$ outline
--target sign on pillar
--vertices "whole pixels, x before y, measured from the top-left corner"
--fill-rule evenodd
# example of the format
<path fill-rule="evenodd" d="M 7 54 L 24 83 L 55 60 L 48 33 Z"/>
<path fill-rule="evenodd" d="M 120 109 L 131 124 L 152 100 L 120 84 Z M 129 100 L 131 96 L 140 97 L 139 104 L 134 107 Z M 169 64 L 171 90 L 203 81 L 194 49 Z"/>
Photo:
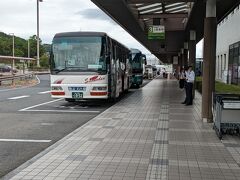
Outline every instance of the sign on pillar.
<path fill-rule="evenodd" d="M 148 39 L 151 40 L 164 40 L 165 38 L 165 26 L 159 25 L 152 25 L 154 26 L 150 26 L 148 30 Z"/>

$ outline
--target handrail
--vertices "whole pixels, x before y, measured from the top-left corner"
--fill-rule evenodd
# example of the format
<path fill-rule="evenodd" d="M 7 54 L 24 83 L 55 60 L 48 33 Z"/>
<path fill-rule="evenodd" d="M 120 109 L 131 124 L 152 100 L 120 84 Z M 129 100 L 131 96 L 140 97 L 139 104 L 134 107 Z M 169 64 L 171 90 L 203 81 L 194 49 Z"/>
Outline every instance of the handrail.
<path fill-rule="evenodd" d="M 34 61 L 37 59 L 25 57 L 21 57 L 9 56 L 1 56 L 0 54 L 0 59 L 7 60 L 22 60 L 26 61 L 31 60 L 29 61 Z"/>
<path fill-rule="evenodd" d="M 13 84 L 15 79 L 26 78 L 28 77 L 29 78 L 34 76 L 34 73 L 27 73 L 29 74 L 17 75 L 9 76 L 1 77 L 0 75 L 0 86 L 2 82 L 5 81 L 10 81 L 11 80 Z"/>

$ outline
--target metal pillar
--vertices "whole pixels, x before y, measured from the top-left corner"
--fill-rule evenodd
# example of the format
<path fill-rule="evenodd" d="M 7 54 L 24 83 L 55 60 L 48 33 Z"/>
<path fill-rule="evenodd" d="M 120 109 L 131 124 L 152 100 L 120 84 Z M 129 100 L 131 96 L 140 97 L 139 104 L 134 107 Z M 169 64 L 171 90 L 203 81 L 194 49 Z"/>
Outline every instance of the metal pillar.
<path fill-rule="evenodd" d="M 30 58 L 30 39 L 28 39 L 28 58 Z M 30 65 L 30 60 L 28 60 L 27 62 L 27 66 L 29 69 Z"/>
<path fill-rule="evenodd" d="M 192 30 L 190 32 L 189 50 L 189 65 L 193 66 L 193 69 L 195 69 L 196 57 L 196 32 Z"/>
<path fill-rule="evenodd" d="M 181 52 L 181 60 L 180 58 L 181 64 L 181 68 L 185 68 L 184 65 L 184 60 L 185 62 L 184 55 L 184 49 L 182 47 Z"/>
<path fill-rule="evenodd" d="M 204 52 L 203 59 L 204 57 L 203 64 L 203 70 L 202 91 L 202 115 L 203 121 L 207 122 L 211 122 L 213 121 L 212 108 L 212 94 L 215 90 L 215 70 L 216 58 L 215 60 L 216 54 L 216 32 L 217 28 L 216 11 L 216 0 L 207 0 L 206 5 L 206 16 L 204 24 Z"/>
<path fill-rule="evenodd" d="M 42 0 L 37 0 L 37 67 L 40 67 L 40 46 L 39 43 L 40 45 L 39 34 L 39 1 L 42 2 Z"/>
<path fill-rule="evenodd" d="M 186 42 L 184 42 L 184 56 L 183 54 L 184 58 L 184 67 L 187 68 L 188 66 L 188 43 Z"/>
<path fill-rule="evenodd" d="M 15 57 L 15 34 L 13 33 L 8 34 L 12 36 L 12 56 Z M 13 58 L 12 63 L 12 73 L 13 75 L 13 70 L 15 67 L 15 61 Z"/>
<path fill-rule="evenodd" d="M 189 50 L 189 65 L 193 66 L 193 69 L 196 74 L 195 63 L 196 65 L 196 32 L 192 30 L 190 32 Z M 194 84 L 193 91 L 192 95 L 193 93 L 193 98 L 195 98 L 195 82 Z"/>
<path fill-rule="evenodd" d="M 182 67 L 182 62 L 181 53 L 178 53 L 178 71 L 179 73 Z"/>

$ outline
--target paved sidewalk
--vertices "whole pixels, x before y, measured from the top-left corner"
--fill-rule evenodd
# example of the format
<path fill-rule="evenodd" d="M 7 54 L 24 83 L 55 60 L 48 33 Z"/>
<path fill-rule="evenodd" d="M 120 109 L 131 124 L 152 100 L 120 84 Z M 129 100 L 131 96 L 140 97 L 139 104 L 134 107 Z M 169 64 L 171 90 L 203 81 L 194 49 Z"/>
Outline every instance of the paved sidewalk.
<path fill-rule="evenodd" d="M 73 132 L 48 150 L 40 157 L 31 161 L 27 167 L 15 170 L 12 179 L 67 179 L 71 180 L 75 179 L 86 180 L 84 179 L 121 180 L 143 180 L 147 179 L 162 180 L 225 180 L 240 180 L 240 153 L 240 144 L 237 138 L 233 140 L 229 137 L 222 143 L 217 137 L 210 124 L 201 123 L 200 114 L 201 97 L 198 93 L 195 100 L 194 106 L 185 106 L 180 103 L 184 98 L 184 92 L 178 89 L 177 82 L 173 80 L 169 80 L 155 79 L 143 88 L 137 91 L 129 97 L 121 101 L 93 119 L 83 126 Z M 6 175 L 6 179 L 10 177 Z"/>

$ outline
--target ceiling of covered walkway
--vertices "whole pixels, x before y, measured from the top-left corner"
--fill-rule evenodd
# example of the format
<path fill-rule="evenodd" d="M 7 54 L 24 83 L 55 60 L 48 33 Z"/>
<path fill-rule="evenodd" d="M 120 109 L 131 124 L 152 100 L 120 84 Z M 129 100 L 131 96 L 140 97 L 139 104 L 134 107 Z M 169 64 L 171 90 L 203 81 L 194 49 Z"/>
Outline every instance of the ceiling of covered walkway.
<path fill-rule="evenodd" d="M 129 33 L 163 62 L 170 63 L 172 62 L 172 57 L 177 55 L 183 47 L 184 42 L 189 40 L 189 30 L 196 30 L 197 41 L 203 38 L 203 34 L 205 13 L 205 8 L 206 4 L 205 0 L 92 0 L 95 4 L 126 30 Z M 217 0 L 217 20 L 220 21 L 229 12 L 239 4 L 240 0 Z M 165 39 L 159 40 L 148 40 L 148 29 L 153 25 L 161 25 L 165 26 Z"/>

